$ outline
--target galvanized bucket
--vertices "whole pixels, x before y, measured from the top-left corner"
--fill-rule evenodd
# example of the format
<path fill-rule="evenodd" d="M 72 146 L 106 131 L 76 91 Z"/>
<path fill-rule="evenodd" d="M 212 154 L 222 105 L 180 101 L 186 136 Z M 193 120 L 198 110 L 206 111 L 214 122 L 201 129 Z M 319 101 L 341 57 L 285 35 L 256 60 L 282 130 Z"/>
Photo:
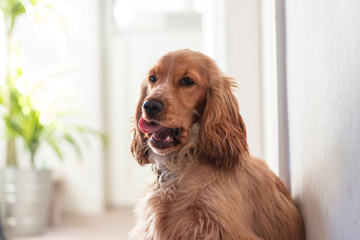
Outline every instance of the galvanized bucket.
<path fill-rule="evenodd" d="M 1 218 L 4 229 L 7 236 L 22 236 L 37 235 L 43 233 L 46 229 L 48 217 L 50 197 L 51 187 L 51 171 L 45 170 L 27 170 L 6 168 L 8 169 L 0 170 L 0 190 Z"/>

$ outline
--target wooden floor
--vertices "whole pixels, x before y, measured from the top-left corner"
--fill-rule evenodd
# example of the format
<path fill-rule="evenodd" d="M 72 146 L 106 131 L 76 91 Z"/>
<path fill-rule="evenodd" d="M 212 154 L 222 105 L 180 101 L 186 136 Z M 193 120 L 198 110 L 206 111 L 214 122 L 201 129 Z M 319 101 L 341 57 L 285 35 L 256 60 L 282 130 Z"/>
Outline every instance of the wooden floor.
<path fill-rule="evenodd" d="M 8 240 L 125 240 L 129 239 L 127 235 L 133 226 L 135 221 L 133 217 L 132 210 L 129 208 L 123 208 L 109 211 L 100 216 L 86 217 L 72 217 L 66 219 L 62 227 L 48 230 L 44 235 L 31 237 L 12 238 Z"/>

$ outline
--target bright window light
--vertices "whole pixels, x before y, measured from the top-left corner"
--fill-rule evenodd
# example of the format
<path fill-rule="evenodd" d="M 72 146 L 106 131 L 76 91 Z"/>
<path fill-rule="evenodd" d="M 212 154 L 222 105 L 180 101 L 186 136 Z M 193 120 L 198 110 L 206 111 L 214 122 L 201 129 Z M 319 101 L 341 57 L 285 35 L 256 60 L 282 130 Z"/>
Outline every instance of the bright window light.
<path fill-rule="evenodd" d="M 114 6 L 113 12 L 116 23 L 118 27 L 123 28 L 128 28 L 136 18 L 144 14 L 155 14 L 178 13 L 187 13 L 196 12 L 200 13 L 205 3 L 204 0 L 155 0 L 116 0 Z"/>

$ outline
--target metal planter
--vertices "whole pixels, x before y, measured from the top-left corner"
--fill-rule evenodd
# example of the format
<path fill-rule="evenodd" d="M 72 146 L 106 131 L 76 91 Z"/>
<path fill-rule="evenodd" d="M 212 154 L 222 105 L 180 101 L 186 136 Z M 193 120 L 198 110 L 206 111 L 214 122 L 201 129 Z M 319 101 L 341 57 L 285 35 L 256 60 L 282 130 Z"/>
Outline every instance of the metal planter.
<path fill-rule="evenodd" d="M 0 170 L 0 190 L 1 218 L 5 233 L 9 236 L 25 236 L 42 234 L 46 229 L 48 217 L 51 188 L 51 171 L 45 170 L 27 170 L 6 168 L 8 169 Z"/>

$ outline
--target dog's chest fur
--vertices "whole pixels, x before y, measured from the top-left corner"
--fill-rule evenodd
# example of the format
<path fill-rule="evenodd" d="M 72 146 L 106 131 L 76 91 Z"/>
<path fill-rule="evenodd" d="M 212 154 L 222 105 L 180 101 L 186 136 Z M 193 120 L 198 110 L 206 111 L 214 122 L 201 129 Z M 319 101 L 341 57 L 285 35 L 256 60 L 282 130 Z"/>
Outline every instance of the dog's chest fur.
<path fill-rule="evenodd" d="M 148 187 L 144 197 L 136 208 L 138 219 L 137 224 L 133 230 L 133 239 L 150 240 L 158 240 L 169 239 L 173 240 L 204 239 L 210 240 L 259 239 L 259 235 L 266 239 L 296 239 L 288 227 L 289 223 L 299 223 L 293 202 L 278 191 L 273 192 L 275 187 L 274 175 L 267 171 L 262 171 L 256 166 L 264 163 L 260 162 L 245 164 L 238 172 L 225 172 L 200 163 L 196 158 L 184 158 L 179 162 L 156 158 L 157 168 L 161 170 L 161 181 L 155 181 Z M 290 209 L 293 214 L 288 214 Z M 276 207 L 276 215 L 273 210 Z"/>
<path fill-rule="evenodd" d="M 148 189 L 142 203 L 138 205 L 137 211 L 140 218 L 137 225 L 137 239 L 193 239 L 194 235 L 200 238 L 203 229 L 209 227 L 205 226 L 211 222 L 206 220 L 212 218 L 209 214 L 205 203 L 207 199 L 204 199 L 206 188 L 214 180 L 214 174 L 208 174 L 208 178 L 204 178 L 200 181 L 203 185 L 199 185 L 199 176 L 205 176 L 197 172 L 202 171 L 206 169 L 197 168 L 195 162 L 187 162 L 182 166 L 178 166 L 172 165 L 173 169 L 166 167 L 156 169 L 160 174 Z M 194 171 L 187 171 L 189 167 Z M 189 236 L 184 236 L 185 232 Z"/>
<path fill-rule="evenodd" d="M 217 239 L 228 240 L 235 239 L 242 231 L 246 234 L 246 230 L 235 223 L 239 221 L 239 216 L 246 215 L 240 212 L 234 213 L 240 209 L 233 204 L 238 204 L 241 200 L 238 195 L 238 191 L 227 191 L 226 182 L 221 181 L 226 173 L 220 171 L 209 165 L 201 164 L 197 156 L 196 146 L 199 124 L 194 124 L 189 132 L 189 142 L 176 153 L 163 156 L 158 155 L 151 152 L 149 156 L 153 162 L 153 170 L 155 173 L 155 180 L 147 188 L 145 196 L 136 207 L 137 223 L 132 233 L 133 239 L 150 240 L 161 240 L 165 239 L 178 240 L 198 239 L 219 240 Z M 229 221 L 228 226 L 221 225 Z M 232 200 L 228 203 L 226 199 Z M 220 209 L 224 211 L 217 211 Z"/>

